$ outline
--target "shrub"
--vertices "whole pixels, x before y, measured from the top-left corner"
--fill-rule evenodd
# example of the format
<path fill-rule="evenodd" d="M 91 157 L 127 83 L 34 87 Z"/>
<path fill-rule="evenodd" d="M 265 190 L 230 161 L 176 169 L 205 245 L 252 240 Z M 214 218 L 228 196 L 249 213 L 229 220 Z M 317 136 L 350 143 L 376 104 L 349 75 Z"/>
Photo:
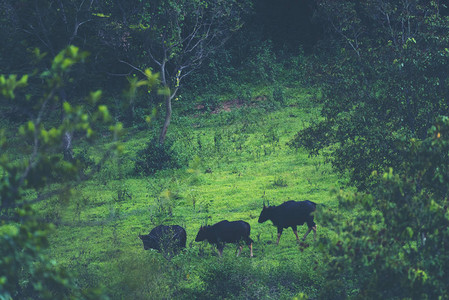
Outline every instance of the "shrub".
<path fill-rule="evenodd" d="M 176 151 L 174 151 L 172 142 L 168 140 L 163 144 L 161 144 L 155 139 L 146 144 L 146 145 L 142 150 L 138 151 L 136 160 L 135 165 L 135 171 L 137 174 L 148 175 L 154 174 L 156 171 L 173 168 L 179 168 L 181 165 L 179 157 Z"/>
<path fill-rule="evenodd" d="M 212 95 L 203 99 L 200 104 L 201 105 L 203 106 L 205 110 L 211 112 L 211 111 L 215 111 L 220 108 L 220 102 L 216 95 Z"/>
<path fill-rule="evenodd" d="M 333 228 L 335 236 L 320 238 L 320 247 L 326 254 L 325 285 L 320 298 L 327 298 L 330 292 L 334 295 L 342 295 L 341 299 L 353 295 L 360 299 L 449 299 L 448 273 L 449 260 L 445 254 L 449 248 L 449 219 L 448 215 L 449 173 L 449 117 L 440 117 L 428 133 L 428 137 L 423 140 L 403 138 L 402 146 L 406 159 L 403 164 L 405 171 L 397 172 L 391 168 L 382 174 L 375 172 L 369 177 L 370 187 L 367 192 L 349 193 L 337 192 L 339 206 L 338 210 L 317 212 L 323 227 Z M 346 210 L 356 212 L 357 219 L 345 221 L 341 212 Z"/>
<path fill-rule="evenodd" d="M 275 177 L 273 181 L 273 186 L 276 187 L 287 187 L 288 185 L 287 180 L 281 177 Z"/>
<path fill-rule="evenodd" d="M 315 294 L 318 287 L 313 284 L 315 278 L 310 277 L 310 272 L 306 272 L 296 264 L 291 262 L 277 266 L 266 265 L 263 267 L 246 258 L 236 258 L 232 255 L 226 255 L 220 260 L 212 260 L 205 264 L 204 269 L 198 272 L 197 278 L 188 285 L 185 285 L 180 292 L 180 299 L 192 298 L 197 299 L 290 299 L 296 294 L 304 293 L 310 296 Z"/>
<path fill-rule="evenodd" d="M 200 290 L 198 294 L 194 295 L 196 299 L 257 299 L 261 297 L 268 299 L 269 297 L 269 288 L 260 281 L 260 275 L 253 268 L 249 260 L 236 260 L 235 257 L 227 257 L 222 261 L 215 261 L 209 264 L 206 269 L 200 275 L 200 277 L 204 283 L 204 290 Z"/>
<path fill-rule="evenodd" d="M 280 86 L 276 86 L 273 91 L 273 100 L 278 103 L 282 105 L 284 105 L 285 101 L 284 91 L 283 90 Z"/>
<path fill-rule="evenodd" d="M 251 55 L 252 59 L 249 60 L 247 64 L 247 68 L 250 72 L 253 80 L 264 82 L 274 82 L 280 70 L 278 65 L 276 56 L 273 50 L 273 46 L 271 41 L 266 41 L 261 44 L 252 48 L 251 50 L 252 54 Z"/>

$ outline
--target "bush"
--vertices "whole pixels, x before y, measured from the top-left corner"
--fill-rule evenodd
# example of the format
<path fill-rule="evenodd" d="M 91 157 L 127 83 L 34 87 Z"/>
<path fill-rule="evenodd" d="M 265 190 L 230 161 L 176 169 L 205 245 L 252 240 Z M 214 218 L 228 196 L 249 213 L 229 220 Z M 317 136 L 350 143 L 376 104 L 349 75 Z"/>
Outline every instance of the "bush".
<path fill-rule="evenodd" d="M 286 104 L 285 103 L 285 98 L 283 89 L 279 86 L 276 86 L 274 90 L 273 91 L 273 100 L 278 103 L 282 105 Z"/>
<path fill-rule="evenodd" d="M 310 273 L 305 271 L 296 264 L 291 262 L 278 266 L 266 265 L 263 267 L 251 260 L 243 257 L 235 259 L 234 255 L 226 255 L 220 260 L 212 260 L 205 264 L 203 270 L 198 271 L 198 277 L 190 283 L 180 290 L 180 299 L 291 299 L 294 295 L 304 293 L 309 295 L 314 295 L 318 287 L 313 284 L 315 279 L 310 277 Z"/>
<path fill-rule="evenodd" d="M 209 96 L 203 99 L 200 104 L 201 105 L 203 106 L 205 110 L 209 112 L 214 111 L 220 108 L 220 102 L 217 96 L 211 95 L 213 96 Z"/>
<path fill-rule="evenodd" d="M 135 173 L 143 175 L 150 175 L 155 173 L 156 171 L 173 168 L 179 168 L 181 165 L 179 157 L 177 152 L 173 148 L 173 143 L 168 140 L 166 140 L 164 144 L 160 144 L 156 139 L 154 139 L 146 144 L 145 148 L 139 151 L 138 151 L 136 160 L 135 165 Z"/>
<path fill-rule="evenodd" d="M 260 279 L 260 275 L 252 266 L 248 259 L 237 259 L 234 257 L 227 257 L 222 261 L 215 261 L 210 263 L 200 275 L 200 277 L 204 284 L 203 288 L 189 296 L 193 296 L 198 299 L 258 299 L 262 298 L 269 299 L 269 288 Z"/>
<path fill-rule="evenodd" d="M 369 179 L 371 184 L 368 192 L 348 193 L 338 192 L 339 208 L 333 211 L 319 211 L 317 215 L 323 227 L 333 228 L 335 236 L 321 238 L 319 248 L 325 251 L 325 285 L 321 292 L 320 298 L 328 298 L 330 292 L 343 298 L 354 295 L 355 299 L 449 299 L 448 273 L 449 260 L 445 254 L 449 248 L 449 215 L 448 211 L 449 175 L 449 117 L 440 117 L 430 130 L 426 139 L 422 140 L 402 138 L 405 160 L 403 164 L 404 171 L 398 172 L 391 169 L 383 173 L 373 172 Z M 355 212 L 356 220 L 343 220 L 343 211 Z"/>
<path fill-rule="evenodd" d="M 252 55 L 251 53 L 252 60 L 251 58 L 247 64 L 247 68 L 250 72 L 253 80 L 261 82 L 274 82 L 276 78 L 280 71 L 276 56 L 273 50 L 273 46 L 271 41 L 265 41 L 260 45 L 256 46 L 251 49 Z"/>

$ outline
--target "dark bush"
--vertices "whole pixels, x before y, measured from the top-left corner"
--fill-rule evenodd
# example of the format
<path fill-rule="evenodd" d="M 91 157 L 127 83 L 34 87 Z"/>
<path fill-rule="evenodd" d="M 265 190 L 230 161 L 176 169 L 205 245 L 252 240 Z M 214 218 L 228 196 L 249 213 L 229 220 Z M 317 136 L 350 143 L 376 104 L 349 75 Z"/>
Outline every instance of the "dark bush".
<path fill-rule="evenodd" d="M 249 260 L 236 260 L 235 257 L 231 257 L 224 259 L 227 261 L 219 261 L 210 263 L 205 271 L 200 275 L 205 285 L 205 290 L 200 293 L 195 295 L 195 298 L 200 299 L 259 299 L 261 298 L 270 299 L 269 294 L 270 293 L 269 289 L 260 278 L 261 274 L 257 272 L 252 266 Z"/>
<path fill-rule="evenodd" d="M 217 96 L 208 96 L 201 101 L 200 105 L 202 105 L 206 111 L 214 111 L 220 108 L 220 102 Z"/>
<path fill-rule="evenodd" d="M 188 289 L 183 289 L 180 292 L 180 298 L 185 299 L 189 298 L 196 299 L 290 299 L 298 294 L 303 293 L 313 297 L 319 287 L 313 284 L 315 279 L 310 277 L 308 272 L 298 265 L 291 262 L 277 266 L 268 266 L 262 267 L 250 259 L 236 258 L 233 255 L 222 257 L 222 260 L 213 260 L 208 262 L 205 267 L 199 274 L 199 280 L 203 283 L 196 286 L 191 284 Z"/>
<path fill-rule="evenodd" d="M 157 171 L 166 169 L 177 168 L 181 166 L 179 157 L 176 151 L 174 151 L 172 141 L 166 140 L 164 144 L 161 144 L 155 139 L 146 144 L 146 145 L 142 150 L 138 151 L 136 160 L 135 165 L 135 171 L 137 174 L 148 175 L 153 174 Z"/>
<path fill-rule="evenodd" d="M 283 89 L 279 86 L 276 86 L 274 90 L 273 91 L 273 99 L 274 101 L 280 103 L 278 104 L 284 105 L 285 103 L 285 98 Z"/>

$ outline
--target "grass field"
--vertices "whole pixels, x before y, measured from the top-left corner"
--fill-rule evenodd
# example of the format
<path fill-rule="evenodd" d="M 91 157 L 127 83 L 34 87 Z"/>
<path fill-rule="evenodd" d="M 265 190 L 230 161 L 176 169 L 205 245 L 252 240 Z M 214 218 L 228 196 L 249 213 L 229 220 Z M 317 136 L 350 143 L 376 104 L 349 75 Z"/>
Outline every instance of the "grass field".
<path fill-rule="evenodd" d="M 268 87 L 253 91 L 252 101 L 242 106 L 229 105 L 232 96 L 223 96 L 219 103 L 229 106 L 227 110 L 201 111 L 191 108 L 175 115 L 168 136 L 181 161 L 185 162 L 183 167 L 159 171 L 149 177 L 136 174 L 134 168 L 137 152 L 145 146 L 155 130 L 151 128 L 141 131 L 130 129 L 123 138 L 123 156 L 109 161 L 100 173 L 77 187 L 72 201 L 66 203 L 56 198 L 41 204 L 40 212 L 49 219 L 58 219 L 60 224 L 50 237 L 52 257 L 75 274 L 79 285 L 86 287 L 103 286 L 112 299 L 148 299 L 175 298 L 186 299 L 235 298 L 272 299 L 299 297 L 303 292 L 312 298 L 321 285 L 320 254 L 310 234 L 305 244 L 298 246 L 291 230 L 285 230 L 279 245 L 275 245 L 276 229 L 269 221 L 260 225 L 257 221 L 264 200 L 275 206 L 287 200 L 310 200 L 332 207 L 337 204 L 329 191 L 342 183 L 322 156 L 310 157 L 304 150 L 294 150 L 287 145 L 296 132 L 318 116 L 318 107 L 313 101 L 313 94 L 299 87 L 285 88 L 283 103 L 274 103 Z M 213 224 L 224 219 L 247 221 L 251 226 L 251 236 L 254 241 L 254 258 L 250 259 L 248 248 L 244 248 L 241 257 L 235 258 L 235 245 L 225 247 L 224 256 L 219 258 L 215 249 L 207 244 L 194 242 L 199 227 L 204 224 Z M 144 251 L 138 235 L 145 234 L 158 224 L 179 224 L 187 230 L 187 250 L 170 260 L 154 250 Z M 317 218 L 318 237 L 329 234 L 329 230 L 320 226 L 320 222 Z M 89 148 L 85 155 L 95 160 L 98 148 Z M 302 236 L 307 227 L 298 228 Z"/>

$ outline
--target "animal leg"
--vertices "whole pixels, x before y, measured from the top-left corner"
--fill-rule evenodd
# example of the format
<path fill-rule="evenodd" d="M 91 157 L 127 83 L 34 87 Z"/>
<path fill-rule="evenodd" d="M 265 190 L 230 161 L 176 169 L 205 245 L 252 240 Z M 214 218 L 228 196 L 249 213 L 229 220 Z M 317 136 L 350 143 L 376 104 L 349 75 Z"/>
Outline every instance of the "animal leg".
<path fill-rule="evenodd" d="M 297 227 L 295 226 L 296 227 L 292 227 L 292 229 L 296 237 L 297 243 L 299 243 L 299 239 L 297 231 Z"/>
<path fill-rule="evenodd" d="M 314 226 L 309 228 L 305 235 L 304 235 L 303 240 L 304 242 L 306 238 L 312 229 L 314 232 L 314 242 L 316 239 L 316 225 Z"/>
<path fill-rule="evenodd" d="M 312 229 L 313 228 L 309 228 L 307 232 L 305 234 L 303 238 L 303 241 L 305 241 L 308 235 Z"/>
<path fill-rule="evenodd" d="M 238 252 L 237 257 L 240 255 L 243 248 L 243 246 L 240 246 L 236 249 L 238 249 Z"/>
<path fill-rule="evenodd" d="M 276 244 L 277 246 L 279 244 L 280 238 L 282 234 L 283 228 L 278 228 L 278 236 Z"/>
<path fill-rule="evenodd" d="M 253 257 L 253 252 L 252 243 L 251 243 L 248 245 L 250 249 L 250 257 Z"/>
<path fill-rule="evenodd" d="M 222 257 L 224 247 L 225 247 L 224 243 L 219 243 L 217 244 L 217 248 L 219 255 L 219 257 Z"/>
<path fill-rule="evenodd" d="M 297 242 L 299 243 L 300 239 L 299 241 L 299 237 L 297 231 L 293 230 L 295 231 L 293 231 L 296 237 Z"/>

